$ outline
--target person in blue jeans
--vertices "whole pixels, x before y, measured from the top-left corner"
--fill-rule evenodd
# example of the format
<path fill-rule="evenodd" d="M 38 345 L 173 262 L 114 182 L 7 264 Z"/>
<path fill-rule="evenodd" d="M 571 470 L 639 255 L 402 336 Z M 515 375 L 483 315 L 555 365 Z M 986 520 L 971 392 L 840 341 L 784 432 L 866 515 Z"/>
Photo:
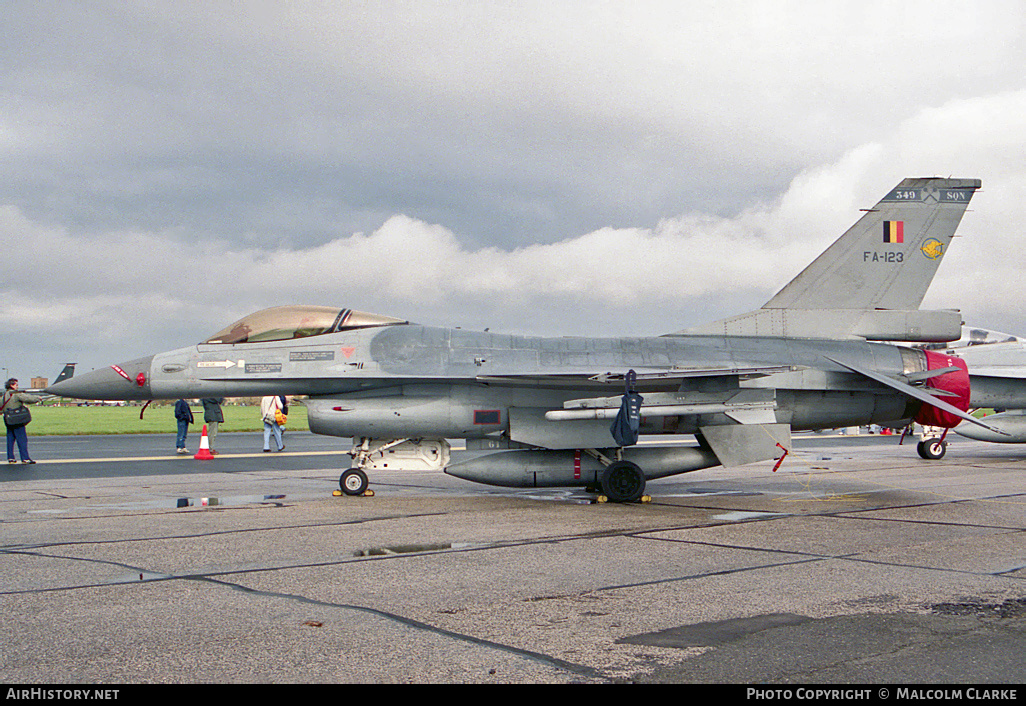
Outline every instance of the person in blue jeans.
<path fill-rule="evenodd" d="M 177 437 L 176 441 L 177 453 L 182 454 L 188 453 L 185 443 L 188 431 L 188 426 L 194 422 L 192 411 L 187 402 L 183 399 L 179 399 L 175 405 L 174 414 L 177 421 Z"/>
<path fill-rule="evenodd" d="M 27 435 L 25 428 L 27 424 L 19 424 L 15 426 L 7 426 L 7 455 L 8 463 L 16 463 L 14 448 L 16 443 L 23 464 L 35 464 L 34 460 L 29 457 Z M 18 379 L 12 378 L 6 381 L 3 397 L 0 403 L 0 409 L 16 409 L 24 405 L 37 403 L 41 401 L 40 397 L 18 391 Z"/>
<path fill-rule="evenodd" d="M 264 429 L 264 452 L 270 452 L 270 439 L 273 434 L 279 452 L 284 450 L 284 444 L 282 439 L 281 428 L 276 419 L 276 412 L 282 412 L 282 402 L 280 396 L 264 396 L 261 401 L 261 413 Z"/>

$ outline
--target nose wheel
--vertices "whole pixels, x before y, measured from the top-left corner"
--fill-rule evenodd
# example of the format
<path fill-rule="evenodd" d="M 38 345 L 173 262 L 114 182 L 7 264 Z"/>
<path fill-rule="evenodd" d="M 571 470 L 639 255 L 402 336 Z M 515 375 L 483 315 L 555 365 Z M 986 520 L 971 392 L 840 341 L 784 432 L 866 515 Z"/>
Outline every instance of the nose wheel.
<path fill-rule="evenodd" d="M 364 494 L 368 488 L 369 482 L 366 473 L 358 468 L 350 468 L 341 474 L 339 481 L 339 485 L 342 492 L 347 495 L 354 496 L 359 496 Z"/>

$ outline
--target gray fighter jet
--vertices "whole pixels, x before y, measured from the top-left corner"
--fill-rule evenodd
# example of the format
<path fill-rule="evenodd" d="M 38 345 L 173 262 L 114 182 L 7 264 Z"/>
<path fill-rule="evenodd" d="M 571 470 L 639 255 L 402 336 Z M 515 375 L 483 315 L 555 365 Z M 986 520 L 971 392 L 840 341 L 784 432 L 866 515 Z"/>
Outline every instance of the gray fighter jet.
<path fill-rule="evenodd" d="M 339 307 L 285 306 L 250 314 L 198 344 L 115 365 L 51 386 L 53 394 L 94 399 L 138 399 L 305 394 L 311 432 L 353 438 L 352 467 L 341 473 L 340 486 L 347 495 L 363 494 L 368 484 L 366 471 L 411 463 L 473 481 L 510 487 L 587 486 L 620 503 L 640 499 L 648 480 L 720 465 L 733 466 L 784 457 L 791 448 L 791 432 L 877 423 L 899 425 L 912 419 L 949 428 L 963 420 L 985 425 L 968 415 L 969 380 L 964 362 L 941 353 L 870 341 L 943 342 L 959 338 L 962 321 L 958 310 L 923 311 L 918 308 L 979 181 L 974 179 L 914 178 L 903 180 L 760 310 L 696 328 L 649 338 L 546 338 L 432 327 Z M 637 446 L 638 435 L 694 435 L 698 444 L 687 446 Z M 468 458 L 453 463 L 447 439 L 467 439 Z"/>

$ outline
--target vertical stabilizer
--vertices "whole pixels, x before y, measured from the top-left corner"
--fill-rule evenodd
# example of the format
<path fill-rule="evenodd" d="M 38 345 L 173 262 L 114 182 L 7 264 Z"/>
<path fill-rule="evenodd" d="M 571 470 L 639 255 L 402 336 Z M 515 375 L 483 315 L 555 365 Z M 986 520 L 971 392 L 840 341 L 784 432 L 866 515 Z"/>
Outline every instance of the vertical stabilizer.
<path fill-rule="evenodd" d="M 904 180 L 767 303 L 763 308 L 840 309 L 879 309 L 912 310 L 918 309 L 971 199 L 981 182 L 975 179 L 909 178 Z"/>
<path fill-rule="evenodd" d="M 956 341 L 961 334 L 961 316 L 956 310 L 922 311 L 918 309 L 972 197 L 982 183 L 976 179 L 934 178 L 906 178 L 759 310 L 680 332 L 721 335 L 820 338 L 857 338 L 898 341 Z"/>
<path fill-rule="evenodd" d="M 61 372 L 56 379 L 53 384 L 57 383 L 70 378 L 74 376 L 75 363 L 67 363 Z"/>

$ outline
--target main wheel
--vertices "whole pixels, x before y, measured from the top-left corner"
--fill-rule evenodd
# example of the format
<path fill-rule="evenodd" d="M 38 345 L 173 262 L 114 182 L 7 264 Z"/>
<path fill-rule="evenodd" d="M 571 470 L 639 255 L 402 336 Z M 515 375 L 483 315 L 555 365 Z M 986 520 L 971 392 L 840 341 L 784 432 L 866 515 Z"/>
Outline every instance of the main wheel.
<path fill-rule="evenodd" d="M 634 463 L 627 461 L 619 461 L 609 465 L 601 475 L 601 485 L 603 493 L 613 502 L 634 502 L 640 499 L 643 494 L 646 482 L 642 470 Z"/>
<path fill-rule="evenodd" d="M 927 439 L 920 441 L 917 445 L 917 451 L 923 459 L 932 460 L 937 460 L 942 458 L 946 452 L 946 442 L 936 438 L 932 439 Z"/>
<path fill-rule="evenodd" d="M 363 495 L 369 484 L 368 477 L 361 469 L 355 468 L 351 468 L 341 474 L 339 482 L 341 491 L 347 495 L 354 496 Z"/>

